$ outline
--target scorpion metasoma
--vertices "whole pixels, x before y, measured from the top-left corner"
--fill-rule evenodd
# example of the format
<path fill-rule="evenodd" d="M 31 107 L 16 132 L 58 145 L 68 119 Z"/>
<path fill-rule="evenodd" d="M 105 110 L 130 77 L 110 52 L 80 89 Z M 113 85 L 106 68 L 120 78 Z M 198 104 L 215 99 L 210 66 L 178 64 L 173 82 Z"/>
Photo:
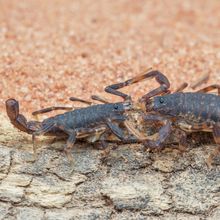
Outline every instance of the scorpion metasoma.
<path fill-rule="evenodd" d="M 136 108 L 130 96 L 117 90 L 124 87 L 138 82 L 147 78 L 154 78 L 162 85 L 150 93 L 154 94 L 158 91 L 165 91 L 169 82 L 166 77 L 158 71 L 151 71 L 137 76 L 122 83 L 119 83 L 108 86 L 104 89 L 107 92 L 121 97 L 125 100 L 123 102 L 98 104 L 66 112 L 46 119 L 41 122 L 37 121 L 27 121 L 23 115 L 19 113 L 19 104 L 17 100 L 13 99 L 8 99 L 6 102 L 6 108 L 8 116 L 12 124 L 17 128 L 22 131 L 32 135 L 34 156 L 36 157 L 35 136 L 44 135 L 59 137 L 67 136 L 67 143 L 64 149 L 69 161 L 73 161 L 71 150 L 77 138 L 94 138 L 95 141 L 100 139 L 104 141 L 103 135 L 105 135 L 106 131 L 110 131 L 121 140 L 126 142 L 126 143 L 138 141 L 138 139 L 127 137 L 125 137 L 122 129 L 117 125 L 123 122 L 131 133 L 135 131 L 126 121 L 128 112 Z M 52 107 L 36 111 L 34 114 L 44 113 L 56 109 L 67 109 L 64 107 Z M 84 100 L 72 98 L 73 101 L 82 101 Z"/>
<path fill-rule="evenodd" d="M 176 128 L 176 129 L 180 129 L 181 133 L 179 143 L 183 148 L 186 142 L 187 133 L 200 131 L 211 132 L 213 133 L 214 139 L 218 146 L 214 152 L 214 153 L 210 155 L 207 161 L 207 165 L 210 166 L 215 155 L 220 152 L 220 86 L 215 84 L 204 88 L 199 90 L 195 92 L 183 92 L 183 90 L 187 84 L 177 91 L 171 94 L 163 94 L 166 93 L 170 93 L 169 90 L 170 85 L 169 81 L 166 76 L 160 75 L 158 81 L 162 86 L 160 88 L 150 92 L 142 97 L 139 102 L 143 111 L 148 114 L 143 115 L 143 119 L 145 123 L 149 122 L 162 123 L 162 127 L 160 128 L 159 133 L 157 138 L 152 140 L 149 139 L 144 141 L 144 145 L 149 148 L 159 149 L 163 147 L 164 142 L 171 132 L 172 126 Z M 218 95 L 206 93 L 214 89 L 218 89 Z"/>

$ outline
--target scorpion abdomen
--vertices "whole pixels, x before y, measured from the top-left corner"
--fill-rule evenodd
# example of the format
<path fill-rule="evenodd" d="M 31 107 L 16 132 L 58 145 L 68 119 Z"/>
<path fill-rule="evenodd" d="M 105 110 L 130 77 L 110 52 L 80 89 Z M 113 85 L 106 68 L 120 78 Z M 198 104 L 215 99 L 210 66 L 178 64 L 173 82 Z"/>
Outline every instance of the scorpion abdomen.
<path fill-rule="evenodd" d="M 168 115 L 176 117 L 184 118 L 186 120 L 200 123 L 209 121 L 210 122 L 216 122 L 220 121 L 220 96 L 212 94 L 198 93 L 193 93 L 189 92 L 187 93 L 177 93 L 161 96 L 155 97 L 153 103 L 153 110 L 160 113 L 164 115 Z"/>
<path fill-rule="evenodd" d="M 60 126 L 64 126 L 68 128 L 74 129 L 79 128 L 85 128 L 92 127 L 101 123 L 106 123 L 107 118 L 108 119 L 113 119 L 118 115 L 122 115 L 125 110 L 123 104 L 124 103 L 113 103 L 115 104 L 109 103 L 111 104 L 100 104 L 83 108 L 78 109 L 61 114 L 55 116 L 44 120 L 42 123 L 45 126 L 50 123 L 55 123 Z"/>

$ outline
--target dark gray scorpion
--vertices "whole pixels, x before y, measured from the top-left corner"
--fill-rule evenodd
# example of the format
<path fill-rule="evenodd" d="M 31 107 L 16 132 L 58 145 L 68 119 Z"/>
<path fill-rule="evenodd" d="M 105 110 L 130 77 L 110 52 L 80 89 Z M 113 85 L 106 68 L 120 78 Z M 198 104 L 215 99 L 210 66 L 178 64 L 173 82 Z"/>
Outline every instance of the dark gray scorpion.
<path fill-rule="evenodd" d="M 160 88 L 151 91 L 154 95 L 154 91 L 163 91 L 169 83 L 165 76 L 158 71 L 151 71 L 137 76 L 122 83 L 119 83 L 108 86 L 104 90 L 107 92 L 121 97 L 125 100 L 123 102 L 98 104 L 66 112 L 66 113 L 57 115 L 46 119 L 41 122 L 37 121 L 27 121 L 23 115 L 19 113 L 19 103 L 14 99 L 8 99 L 6 102 L 6 106 L 7 114 L 12 124 L 17 128 L 22 131 L 32 135 L 34 156 L 36 157 L 35 136 L 44 135 L 59 137 L 66 136 L 68 137 L 66 146 L 64 150 L 69 160 L 72 161 L 73 159 L 71 154 L 71 150 L 77 138 L 91 138 L 95 141 L 100 139 L 104 141 L 104 137 L 108 130 L 110 131 L 115 135 L 123 142 L 129 143 L 138 142 L 138 139 L 128 137 L 128 138 L 125 137 L 123 131 L 118 125 L 123 122 L 130 132 L 134 132 L 134 128 L 130 128 L 129 123 L 126 123 L 128 112 L 136 108 L 130 96 L 116 90 L 135 83 L 147 78 L 154 78 L 161 84 Z M 39 114 L 58 109 L 69 109 L 64 107 L 51 107 L 34 112 L 33 114 Z M 73 101 L 79 101 L 86 102 L 76 98 L 72 98 Z"/>
<path fill-rule="evenodd" d="M 143 96 L 139 101 L 143 111 L 148 114 L 143 115 L 144 122 L 157 123 L 162 123 L 162 127 L 160 128 L 159 133 L 157 138 L 153 140 L 148 140 L 150 139 L 144 141 L 145 146 L 151 148 L 162 148 L 164 142 L 171 133 L 172 126 L 181 131 L 180 139 L 179 143 L 183 148 L 186 142 L 187 133 L 200 131 L 211 132 L 213 133 L 214 139 L 218 146 L 212 155 L 211 154 L 207 161 L 207 165 L 210 167 L 214 156 L 216 156 L 220 151 L 220 86 L 215 84 L 199 90 L 195 92 L 185 92 L 181 91 L 187 86 L 184 84 L 182 88 L 171 94 L 163 94 L 165 93 L 169 93 L 169 89 L 170 85 L 168 80 L 164 75 L 162 80 L 158 80 L 161 82 L 161 87 Z M 218 89 L 218 95 L 210 94 L 206 93 L 214 89 Z"/>

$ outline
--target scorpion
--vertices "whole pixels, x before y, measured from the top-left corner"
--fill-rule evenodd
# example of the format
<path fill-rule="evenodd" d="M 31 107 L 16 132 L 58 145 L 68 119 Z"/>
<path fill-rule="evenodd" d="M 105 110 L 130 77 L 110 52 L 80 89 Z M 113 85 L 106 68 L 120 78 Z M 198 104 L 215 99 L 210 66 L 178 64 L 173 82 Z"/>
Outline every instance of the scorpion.
<path fill-rule="evenodd" d="M 134 129 L 132 127 L 126 120 L 128 116 L 128 112 L 136 108 L 136 106 L 130 96 L 117 90 L 138 82 L 144 79 L 150 78 L 154 78 L 161 84 L 160 87 L 152 91 L 153 94 L 158 91 L 163 91 L 167 86 L 169 82 L 165 76 L 161 72 L 152 70 L 141 74 L 124 82 L 111 85 L 106 87 L 105 91 L 109 93 L 123 98 L 124 102 L 98 104 L 73 110 L 45 119 L 42 121 L 27 121 L 24 115 L 19 113 L 19 104 L 17 100 L 11 98 L 6 101 L 6 108 L 7 114 L 12 124 L 18 129 L 32 135 L 34 157 L 36 160 L 36 154 L 35 137 L 41 135 L 60 137 L 67 136 L 67 142 L 64 151 L 69 161 L 72 162 L 73 158 L 71 152 L 72 149 L 76 140 L 80 138 L 91 138 L 104 140 L 104 137 L 107 131 L 110 131 L 121 140 L 127 143 L 132 143 L 139 140 L 137 138 L 125 137 L 123 131 L 117 123 L 124 123 L 129 131 L 134 132 L 134 136 L 137 136 Z M 39 110 L 33 113 L 36 115 L 58 109 L 67 109 L 64 107 L 50 107 L 48 108 Z M 80 99 L 72 98 L 72 101 L 84 101 Z"/>
<path fill-rule="evenodd" d="M 149 148 L 156 149 L 162 149 L 164 142 L 171 133 L 173 127 L 181 130 L 180 135 L 179 146 L 185 148 L 187 133 L 203 131 L 206 132 L 212 132 L 215 142 L 218 146 L 214 152 L 208 157 L 207 164 L 210 168 L 211 166 L 213 158 L 220 152 L 220 85 L 214 84 L 206 87 L 195 92 L 184 92 L 183 90 L 187 85 L 187 83 L 177 90 L 172 93 L 169 91 L 170 85 L 169 81 L 166 76 L 162 74 L 163 75 L 158 75 L 158 82 L 162 85 L 157 89 L 151 91 L 143 96 L 139 99 L 139 104 L 144 112 L 148 114 L 143 114 L 143 119 L 145 123 L 161 123 L 162 125 L 158 132 L 158 136 L 152 140 L 153 139 L 144 140 L 144 145 Z M 217 88 L 218 95 L 209 93 L 208 92 Z"/>

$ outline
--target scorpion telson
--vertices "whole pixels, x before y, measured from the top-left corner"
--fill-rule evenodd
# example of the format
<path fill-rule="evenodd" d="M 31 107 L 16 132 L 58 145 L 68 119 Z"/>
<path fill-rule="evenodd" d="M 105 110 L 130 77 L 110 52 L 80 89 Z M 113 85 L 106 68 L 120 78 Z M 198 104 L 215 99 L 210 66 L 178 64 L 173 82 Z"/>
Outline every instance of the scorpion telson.
<path fill-rule="evenodd" d="M 12 124 L 17 128 L 22 131 L 32 135 L 34 155 L 36 159 L 35 136 L 42 135 L 63 136 L 67 136 L 67 144 L 64 150 L 69 160 L 72 161 L 71 150 L 77 138 L 85 138 L 93 136 L 99 136 L 94 139 L 97 140 L 104 140 L 103 136 L 106 134 L 106 131 L 110 131 L 121 140 L 127 143 L 134 143 L 134 138 L 125 138 L 123 131 L 119 126 L 120 123 L 126 122 L 127 116 L 127 111 L 133 110 L 136 107 L 133 102 L 130 96 L 117 90 L 124 87 L 138 82 L 144 79 L 155 77 L 154 78 L 162 85 L 151 92 L 150 97 L 160 92 L 167 92 L 167 87 L 169 87 L 169 82 L 163 74 L 158 71 L 152 71 L 145 73 L 121 83 L 114 84 L 106 87 L 104 91 L 122 97 L 125 101 L 117 103 L 108 103 L 100 104 L 93 105 L 83 108 L 77 109 L 45 119 L 41 122 L 37 121 L 27 121 L 23 115 L 19 113 L 19 105 L 17 100 L 13 99 L 8 99 L 6 102 L 6 110 Z M 32 113 L 36 115 L 58 109 L 69 110 L 72 108 L 60 107 L 52 107 L 44 109 Z M 92 103 L 76 98 L 72 99 L 80 101 L 88 104 Z M 132 129 L 130 129 L 131 133 Z"/>

